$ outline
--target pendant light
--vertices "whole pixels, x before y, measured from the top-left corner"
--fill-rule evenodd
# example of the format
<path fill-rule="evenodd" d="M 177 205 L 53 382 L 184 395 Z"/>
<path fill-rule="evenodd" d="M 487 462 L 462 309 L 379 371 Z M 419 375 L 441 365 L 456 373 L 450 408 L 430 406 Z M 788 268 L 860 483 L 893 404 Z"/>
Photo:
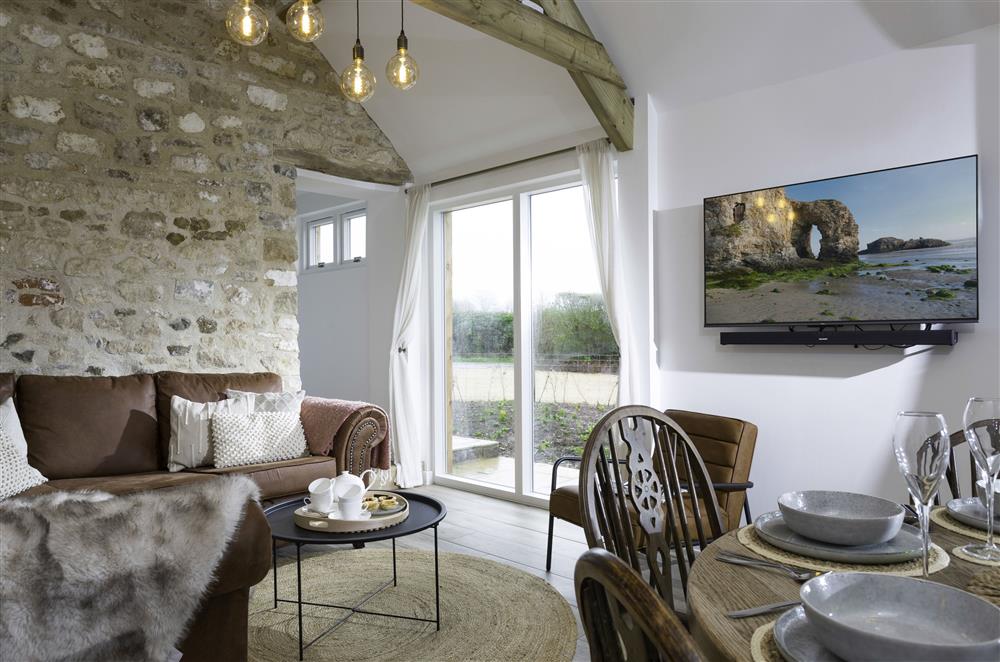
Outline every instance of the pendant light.
<path fill-rule="evenodd" d="M 352 51 L 353 64 L 341 74 L 341 90 L 347 98 L 358 103 L 362 103 L 370 99 L 374 93 L 376 81 L 375 77 L 364 63 L 364 50 L 360 40 L 359 0 L 356 0 L 356 42 Z"/>
<path fill-rule="evenodd" d="M 268 30 L 268 19 L 262 10 L 254 4 L 253 0 L 237 0 L 227 13 L 225 22 L 227 30 L 232 38 L 238 43 L 248 46 L 254 46 L 260 44 L 266 37 Z"/>
<path fill-rule="evenodd" d="M 403 0 L 400 1 L 401 31 L 397 39 L 397 52 L 388 62 L 386 68 L 386 75 L 391 85 L 401 90 L 408 90 L 414 86 L 419 76 L 419 67 L 408 51 L 408 42 L 404 29 Z"/>
<path fill-rule="evenodd" d="M 325 21 L 321 11 L 315 5 L 312 0 L 298 0 L 287 11 L 285 20 L 289 31 L 297 40 L 308 43 L 314 41 L 323 33 Z"/>

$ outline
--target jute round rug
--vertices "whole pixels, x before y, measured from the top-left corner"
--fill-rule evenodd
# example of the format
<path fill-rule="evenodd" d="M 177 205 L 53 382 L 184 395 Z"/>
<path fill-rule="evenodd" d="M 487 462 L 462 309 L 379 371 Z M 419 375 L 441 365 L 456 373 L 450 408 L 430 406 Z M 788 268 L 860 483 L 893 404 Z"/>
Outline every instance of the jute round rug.
<path fill-rule="evenodd" d="M 440 554 L 441 630 L 436 632 L 434 624 L 357 613 L 305 651 L 305 660 L 476 662 L 521 660 L 542 662 L 571 660 L 576 648 L 577 627 L 569 604 L 544 580 L 504 564 L 462 554 L 444 553 Z M 392 577 L 392 558 L 390 550 L 363 549 L 302 556 L 303 601 L 353 605 Z M 297 605 L 285 602 L 274 609 L 271 574 L 253 590 L 250 607 L 249 659 L 255 662 L 296 660 L 298 654 Z M 364 609 L 427 618 L 434 618 L 434 553 L 400 549 L 397 553 L 399 586 L 387 588 L 364 605 Z M 348 613 L 344 610 L 303 606 L 303 641 L 311 640 Z M 294 599 L 296 588 L 294 559 L 278 558 L 279 598 Z"/>

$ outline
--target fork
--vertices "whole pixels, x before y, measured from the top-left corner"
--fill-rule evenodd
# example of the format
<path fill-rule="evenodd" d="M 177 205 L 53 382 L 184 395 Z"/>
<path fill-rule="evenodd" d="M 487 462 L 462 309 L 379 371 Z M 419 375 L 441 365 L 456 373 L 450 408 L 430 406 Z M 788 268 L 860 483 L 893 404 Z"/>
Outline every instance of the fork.
<path fill-rule="evenodd" d="M 810 570 L 802 570 L 779 563 L 728 552 L 720 552 L 715 557 L 719 561 L 736 565 L 741 565 L 779 571 L 785 574 L 797 582 L 802 583 L 819 576 L 826 574 L 820 571 Z"/>

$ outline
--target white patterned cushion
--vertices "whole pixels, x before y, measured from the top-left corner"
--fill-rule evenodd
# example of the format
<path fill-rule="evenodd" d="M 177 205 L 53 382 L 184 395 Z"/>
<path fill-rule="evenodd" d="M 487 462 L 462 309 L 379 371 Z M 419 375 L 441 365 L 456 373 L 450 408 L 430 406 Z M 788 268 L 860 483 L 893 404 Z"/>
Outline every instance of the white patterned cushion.
<path fill-rule="evenodd" d="M 212 416 L 212 431 L 214 446 L 214 465 L 218 468 L 249 465 L 297 458 L 306 454 L 306 441 L 298 413 L 284 412 L 256 412 L 248 415 L 218 413 Z"/>
<path fill-rule="evenodd" d="M 10 439 L 23 456 L 27 456 L 27 445 L 19 419 L 14 405 L 13 398 L 8 398 L 0 404 L 0 427 L 6 431 Z"/>
<path fill-rule="evenodd" d="M 47 479 L 36 469 L 28 463 L 26 455 L 12 438 L 4 426 L 0 426 L 0 500 L 6 499 L 32 487 L 45 483 Z"/>
<path fill-rule="evenodd" d="M 229 389 L 225 392 L 228 398 L 247 397 L 253 399 L 253 412 L 286 412 L 299 414 L 303 400 L 305 396 L 305 391 L 289 392 L 255 393 Z"/>
<path fill-rule="evenodd" d="M 171 430 L 168 454 L 168 470 L 174 472 L 185 469 L 211 465 L 213 461 L 212 437 L 210 427 L 213 413 L 228 413 L 246 416 L 252 412 L 253 401 L 249 398 L 240 397 L 209 403 L 196 403 L 174 395 L 171 399 L 171 412 L 170 416 Z"/>

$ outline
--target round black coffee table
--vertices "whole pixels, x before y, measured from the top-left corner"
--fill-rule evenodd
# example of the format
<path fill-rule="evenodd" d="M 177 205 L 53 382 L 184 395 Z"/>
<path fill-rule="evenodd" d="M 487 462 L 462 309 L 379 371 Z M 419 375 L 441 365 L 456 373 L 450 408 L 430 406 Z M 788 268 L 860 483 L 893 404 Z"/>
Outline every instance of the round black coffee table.
<path fill-rule="evenodd" d="M 271 528 L 273 561 L 274 608 L 281 602 L 298 604 L 298 618 L 299 661 L 303 659 L 304 650 L 331 632 L 357 613 L 433 623 L 440 629 L 439 567 L 438 558 L 438 540 L 437 527 L 447 514 L 447 509 L 441 502 L 431 497 L 416 493 L 401 494 L 409 503 L 410 513 L 406 520 L 396 525 L 380 530 L 358 533 L 340 533 L 305 530 L 294 524 L 293 512 L 302 505 L 301 499 L 276 505 L 264 510 Z M 393 563 L 393 575 L 391 579 L 352 606 L 302 601 L 301 564 L 301 549 L 303 545 L 316 544 L 350 544 L 360 548 L 366 543 L 392 539 Z M 398 581 L 395 538 L 411 535 L 429 528 L 434 529 L 435 593 L 435 618 L 424 618 L 364 610 L 363 605 L 390 586 L 396 586 Z M 296 571 L 297 599 L 293 600 L 278 598 L 276 543 L 280 541 L 296 544 Z M 303 644 L 302 625 L 302 605 L 325 607 L 346 610 L 350 612 L 308 643 Z"/>

